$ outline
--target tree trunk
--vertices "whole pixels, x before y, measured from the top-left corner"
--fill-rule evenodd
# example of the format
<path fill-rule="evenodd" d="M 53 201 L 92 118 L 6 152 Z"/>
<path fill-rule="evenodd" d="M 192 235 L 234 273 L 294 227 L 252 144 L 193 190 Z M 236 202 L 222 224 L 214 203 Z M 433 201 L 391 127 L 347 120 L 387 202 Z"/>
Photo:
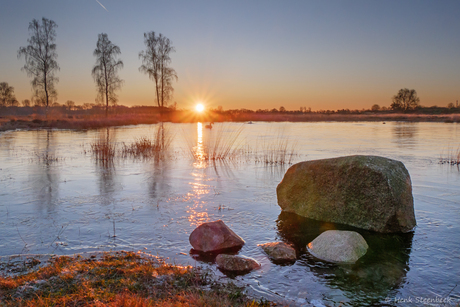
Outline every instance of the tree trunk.
<path fill-rule="evenodd" d="M 48 117 L 48 113 L 49 99 L 47 84 L 47 76 L 45 71 L 44 73 L 44 87 L 46 100 L 45 113 L 45 118 L 47 119 Z M 46 70 L 46 67 L 45 68 Z"/>

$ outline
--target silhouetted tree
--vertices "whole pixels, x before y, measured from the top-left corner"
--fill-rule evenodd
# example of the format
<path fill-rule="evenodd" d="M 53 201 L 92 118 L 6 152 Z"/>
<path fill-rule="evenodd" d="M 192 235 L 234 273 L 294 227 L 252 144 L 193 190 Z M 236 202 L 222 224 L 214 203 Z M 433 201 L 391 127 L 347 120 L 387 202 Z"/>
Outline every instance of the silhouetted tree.
<path fill-rule="evenodd" d="M 380 106 L 377 104 L 373 104 L 375 105 L 372 105 L 371 109 L 372 111 L 376 111 L 380 110 Z"/>
<path fill-rule="evenodd" d="M 394 110 L 404 110 L 404 111 L 415 108 L 419 105 L 420 99 L 417 95 L 416 91 L 413 89 L 410 90 L 406 88 L 402 89 L 400 89 L 398 93 L 392 98 L 393 103 L 391 104 L 391 108 Z"/>
<path fill-rule="evenodd" d="M 30 100 L 26 99 L 21 102 L 21 103 L 23 107 L 30 107 Z"/>
<path fill-rule="evenodd" d="M 75 102 L 70 100 L 66 101 L 64 105 L 65 105 L 65 106 L 68 110 L 72 110 L 75 106 Z"/>
<path fill-rule="evenodd" d="M 455 108 L 455 107 L 454 103 L 450 102 L 452 103 L 448 103 L 447 108 L 451 109 L 454 108 Z"/>
<path fill-rule="evenodd" d="M 13 106 L 18 104 L 18 103 L 14 94 L 14 89 L 11 85 L 10 87 L 7 82 L 3 82 L 1 83 L 0 84 L 0 106 Z"/>
<path fill-rule="evenodd" d="M 118 77 L 118 70 L 123 67 L 123 62 L 117 58 L 121 53 L 120 48 L 112 43 L 108 38 L 107 34 L 103 33 L 98 35 L 97 47 L 92 54 L 97 57 L 96 63 L 92 70 L 92 75 L 96 83 L 98 91 L 98 95 L 95 101 L 103 102 L 105 99 L 106 115 L 107 117 L 109 102 L 116 105 L 117 99 L 116 90 L 120 89 L 123 82 L 123 80 Z"/>
<path fill-rule="evenodd" d="M 38 20 L 34 19 L 29 24 L 30 37 L 27 41 L 29 46 L 21 47 L 18 51 L 18 58 L 24 57 L 26 63 L 22 69 L 26 71 L 27 75 L 33 78 L 31 83 L 35 92 L 35 96 L 48 108 L 51 99 L 57 98 L 57 92 L 54 85 L 59 81 L 55 74 L 59 67 L 57 61 L 56 44 L 55 44 L 57 24 L 53 21 L 42 17 L 41 25 Z"/>
<path fill-rule="evenodd" d="M 279 112 L 286 112 L 286 110 L 284 106 L 282 106 L 279 108 Z"/>
<path fill-rule="evenodd" d="M 160 108 L 166 107 L 169 100 L 170 102 L 174 90 L 172 84 L 173 81 L 178 79 L 176 71 L 168 65 L 171 63 L 170 53 L 175 51 L 171 41 L 160 33 L 157 37 L 154 31 L 148 33 L 144 33 L 144 42 L 146 46 L 146 50 L 139 53 L 139 58 L 142 59 L 142 64 L 139 69 L 142 72 L 148 74 L 150 78 L 155 82 L 156 97 L 157 103 Z"/>

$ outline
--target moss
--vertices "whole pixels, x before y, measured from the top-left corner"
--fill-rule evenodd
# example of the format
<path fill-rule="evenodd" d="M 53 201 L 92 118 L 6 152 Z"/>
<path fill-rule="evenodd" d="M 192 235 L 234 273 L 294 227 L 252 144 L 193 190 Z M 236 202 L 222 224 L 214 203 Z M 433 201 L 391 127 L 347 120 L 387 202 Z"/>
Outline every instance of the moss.
<path fill-rule="evenodd" d="M 313 219 L 345 224 L 365 229 L 382 232 L 406 232 L 411 230 L 415 225 L 411 184 L 409 175 L 402 162 L 375 156 L 348 156 L 337 158 L 302 162 L 292 166 L 286 173 L 283 179 L 277 188 L 278 203 L 283 210 Z"/>

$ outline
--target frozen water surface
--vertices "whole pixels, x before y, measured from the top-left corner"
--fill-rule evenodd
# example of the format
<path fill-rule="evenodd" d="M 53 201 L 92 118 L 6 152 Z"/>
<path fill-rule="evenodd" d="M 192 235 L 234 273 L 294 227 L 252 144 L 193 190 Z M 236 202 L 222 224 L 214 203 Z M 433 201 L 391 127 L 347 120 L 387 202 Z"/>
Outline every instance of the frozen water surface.
<path fill-rule="evenodd" d="M 200 124 L 164 124 L 173 139 L 164 159 L 115 158 L 112 162 L 97 160 L 91 153 L 91 143 L 104 138 L 116 143 L 118 149 L 142 136 L 154 137 L 158 125 L 130 126 L 81 132 L 69 131 L 17 131 L 0 133 L 0 257 L 21 254 L 57 254 L 61 255 L 104 250 L 140 250 L 167 257 L 177 264 L 200 264 L 215 269 L 212 261 L 191 257 L 188 236 L 195 227 L 203 222 L 221 219 L 247 242 L 238 254 L 254 258 L 262 263 L 262 269 L 234 278 L 248 287 L 253 294 L 274 300 L 285 299 L 296 305 L 332 306 L 385 305 L 415 305 L 422 300 L 435 302 L 436 298 L 446 298 L 453 304 L 460 299 L 460 279 L 460 173 L 457 167 L 439 164 L 439 158 L 460 146 L 460 125 L 453 123 L 406 123 L 402 122 L 380 123 L 274 123 L 258 122 L 251 125 L 238 123 L 216 124 L 211 131 Z M 263 157 L 263 150 L 275 145 L 282 138 L 296 144 L 295 162 L 357 154 L 378 155 L 402 161 L 409 171 L 412 180 L 417 226 L 412 233 L 400 235 L 382 235 L 359 230 L 370 246 L 368 253 L 355 265 L 341 266 L 320 262 L 308 254 L 305 245 L 326 229 L 351 229 L 345 226 L 310 220 L 281 212 L 276 200 L 276 188 L 288 166 L 270 165 L 256 161 Z M 242 129 L 236 141 L 243 149 L 230 162 L 213 164 L 192 160 L 190 152 L 201 151 L 209 139 L 220 133 L 225 138 L 231 138 L 238 129 Z M 298 252 L 298 261 L 292 265 L 278 265 L 270 262 L 257 244 L 280 240 L 294 245 Z"/>

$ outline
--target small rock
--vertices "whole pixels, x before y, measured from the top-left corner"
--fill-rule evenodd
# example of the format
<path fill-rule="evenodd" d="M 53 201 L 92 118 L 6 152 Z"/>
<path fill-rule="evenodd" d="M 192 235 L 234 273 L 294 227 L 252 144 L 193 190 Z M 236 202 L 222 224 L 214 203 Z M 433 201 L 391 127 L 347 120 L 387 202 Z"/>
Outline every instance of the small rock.
<path fill-rule="evenodd" d="M 294 248 L 287 244 L 283 242 L 269 242 L 271 243 L 259 244 L 259 245 L 270 258 L 275 261 L 295 261 L 296 259 L 296 253 Z"/>
<path fill-rule="evenodd" d="M 248 272 L 260 268 L 261 265 L 255 260 L 251 258 L 233 255 L 219 254 L 216 258 L 216 263 L 219 268 L 223 270 L 235 272 Z"/>
<path fill-rule="evenodd" d="M 235 233 L 221 220 L 219 220 L 212 222 L 204 223 L 197 227 L 190 235 L 189 240 L 193 248 L 198 251 L 203 252 L 212 252 L 237 247 L 244 245 L 245 241 Z"/>
<path fill-rule="evenodd" d="M 358 232 L 348 231 L 330 230 L 324 232 L 307 245 L 308 251 L 314 256 L 325 261 L 337 263 L 354 263 L 367 252 L 368 246 L 363 237 Z"/>

